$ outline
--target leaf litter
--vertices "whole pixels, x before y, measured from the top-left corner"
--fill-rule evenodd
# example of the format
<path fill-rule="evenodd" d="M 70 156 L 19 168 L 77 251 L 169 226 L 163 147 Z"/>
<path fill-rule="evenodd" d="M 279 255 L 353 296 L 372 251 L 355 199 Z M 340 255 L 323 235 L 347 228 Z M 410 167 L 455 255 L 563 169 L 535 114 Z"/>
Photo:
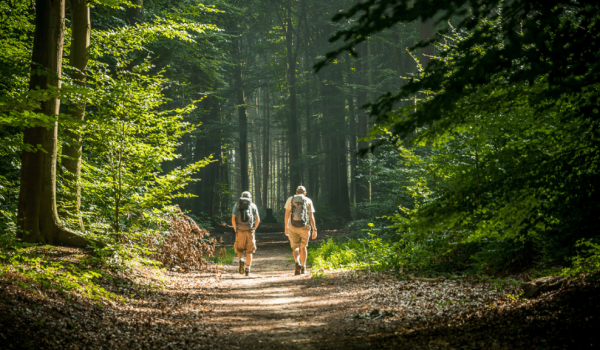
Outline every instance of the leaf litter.
<path fill-rule="evenodd" d="M 175 271 L 137 268 L 129 271 L 113 271 L 98 281 L 105 289 L 123 297 L 124 301 L 98 300 L 56 291 L 31 290 L 27 292 L 7 279 L 0 280 L 0 349 L 174 349 L 197 348 L 226 349 L 248 347 L 270 349 L 288 348 L 351 349 L 384 348 L 429 349 L 535 349 L 593 348 L 600 344 L 597 333 L 600 326 L 600 283 L 592 278 L 575 280 L 558 290 L 542 294 L 538 299 L 527 300 L 519 297 L 520 291 L 516 283 L 502 283 L 463 278 L 433 282 L 398 279 L 393 273 L 378 273 L 337 270 L 316 274 L 316 278 L 274 278 L 275 283 L 295 285 L 302 293 L 315 299 L 303 305 L 304 310 L 292 305 L 282 305 L 277 308 L 288 312 L 280 315 L 266 312 L 262 299 L 235 299 L 235 288 L 245 288 L 243 282 L 229 283 L 222 278 L 234 273 L 235 266 L 220 266 L 207 261 L 202 271 Z M 255 307 L 259 310 L 251 315 L 252 322 L 265 325 L 257 333 L 232 332 L 231 324 L 224 321 L 223 314 L 216 314 L 215 309 L 224 305 L 226 300 L 233 300 L 228 311 L 232 312 L 234 325 L 248 316 L 235 311 L 236 305 Z M 74 249 L 72 254 L 85 254 Z"/>

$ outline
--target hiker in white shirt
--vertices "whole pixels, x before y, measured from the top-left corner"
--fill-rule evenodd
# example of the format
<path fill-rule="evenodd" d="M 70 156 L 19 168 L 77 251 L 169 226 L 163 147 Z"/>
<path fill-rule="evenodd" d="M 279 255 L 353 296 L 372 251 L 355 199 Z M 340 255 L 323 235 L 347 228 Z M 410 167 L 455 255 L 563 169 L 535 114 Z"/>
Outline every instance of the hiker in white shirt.
<path fill-rule="evenodd" d="M 295 195 L 287 199 L 285 206 L 285 221 L 284 219 L 285 234 L 289 238 L 295 261 L 295 275 L 306 274 L 307 247 L 309 239 L 309 234 L 312 227 L 312 239 L 316 239 L 317 235 L 317 231 L 314 216 L 315 209 L 311 200 L 306 195 L 306 190 L 304 186 L 298 186 Z"/>

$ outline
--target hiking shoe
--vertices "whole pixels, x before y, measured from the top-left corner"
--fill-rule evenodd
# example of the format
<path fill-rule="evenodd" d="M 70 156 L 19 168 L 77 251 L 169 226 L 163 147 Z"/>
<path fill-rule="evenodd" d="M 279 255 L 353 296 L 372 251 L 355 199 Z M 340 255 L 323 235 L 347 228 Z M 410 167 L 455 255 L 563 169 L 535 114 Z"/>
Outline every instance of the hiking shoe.
<path fill-rule="evenodd" d="M 250 276 L 250 269 L 251 268 L 247 267 L 245 269 L 245 276 Z"/>
<path fill-rule="evenodd" d="M 301 270 L 302 266 L 298 263 L 296 263 L 295 266 L 295 275 L 299 275 L 301 274 Z"/>
<path fill-rule="evenodd" d="M 303 266 L 301 268 L 300 274 L 306 274 L 306 268 L 307 267 Z"/>
<path fill-rule="evenodd" d="M 244 259 L 240 259 L 239 264 L 239 272 L 240 274 L 244 274 L 244 267 L 245 263 Z"/>

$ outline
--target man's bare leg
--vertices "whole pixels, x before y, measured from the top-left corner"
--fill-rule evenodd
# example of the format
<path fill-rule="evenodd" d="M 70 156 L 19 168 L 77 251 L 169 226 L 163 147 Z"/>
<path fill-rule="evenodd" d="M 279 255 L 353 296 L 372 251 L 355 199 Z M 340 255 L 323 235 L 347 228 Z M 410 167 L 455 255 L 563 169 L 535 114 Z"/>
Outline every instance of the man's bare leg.
<path fill-rule="evenodd" d="M 293 249 L 293 253 L 294 259 L 297 263 L 299 260 L 299 256 L 301 255 L 300 252 L 300 248 L 297 248 Z"/>
<path fill-rule="evenodd" d="M 306 246 L 301 246 L 299 250 L 300 250 L 300 261 L 302 266 L 305 267 L 306 267 L 307 253 L 307 246 L 305 245 Z"/>
<path fill-rule="evenodd" d="M 245 261 L 246 267 L 250 268 L 249 267 L 251 266 L 252 260 L 252 254 L 250 253 L 246 253 L 246 263 Z"/>

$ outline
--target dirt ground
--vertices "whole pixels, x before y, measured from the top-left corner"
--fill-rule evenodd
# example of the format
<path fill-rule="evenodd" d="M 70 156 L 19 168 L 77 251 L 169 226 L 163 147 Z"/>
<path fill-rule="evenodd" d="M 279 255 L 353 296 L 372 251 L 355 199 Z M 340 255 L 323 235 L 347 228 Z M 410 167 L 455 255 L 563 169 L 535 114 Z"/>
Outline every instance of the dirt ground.
<path fill-rule="evenodd" d="M 236 257 L 233 266 L 227 267 L 221 277 L 221 281 L 215 288 L 220 291 L 220 297 L 215 298 L 214 316 L 219 328 L 228 332 L 219 340 L 231 347 L 248 347 L 282 349 L 309 349 L 323 346 L 322 341 L 327 340 L 330 328 L 334 328 L 337 320 L 349 317 L 349 310 L 358 306 L 358 301 L 350 296 L 340 296 L 325 282 L 312 279 L 310 274 L 295 276 L 292 253 L 286 236 L 281 232 L 263 232 L 257 232 L 257 249 L 253 259 L 251 276 L 247 277 L 238 273 L 238 261 Z"/>
<path fill-rule="evenodd" d="M 560 290 L 544 294 L 535 300 L 525 300 L 518 297 L 519 290 L 514 282 L 483 281 L 463 276 L 436 282 L 407 280 L 392 272 L 320 271 L 312 275 L 294 276 L 294 265 L 287 238 L 278 225 L 263 225 L 257 234 L 257 248 L 252 265 L 252 275 L 247 277 L 238 273 L 238 261 L 226 266 L 213 266 L 203 273 L 165 271 L 159 278 L 141 269 L 100 281 L 105 289 L 127 297 L 128 303 L 97 302 L 51 292 L 26 293 L 8 280 L 0 280 L 0 349 L 372 349 L 575 349 L 596 348 L 600 342 L 600 282 L 576 280 Z M 223 242 L 221 246 L 232 246 L 235 236 L 231 229 L 223 227 L 214 231 L 212 236 Z M 150 291 L 140 289 L 140 281 L 144 283 L 159 279 L 162 287 Z M 319 232 L 321 238 L 345 236 L 345 230 Z M 64 258 L 82 253 L 64 249 Z"/>

